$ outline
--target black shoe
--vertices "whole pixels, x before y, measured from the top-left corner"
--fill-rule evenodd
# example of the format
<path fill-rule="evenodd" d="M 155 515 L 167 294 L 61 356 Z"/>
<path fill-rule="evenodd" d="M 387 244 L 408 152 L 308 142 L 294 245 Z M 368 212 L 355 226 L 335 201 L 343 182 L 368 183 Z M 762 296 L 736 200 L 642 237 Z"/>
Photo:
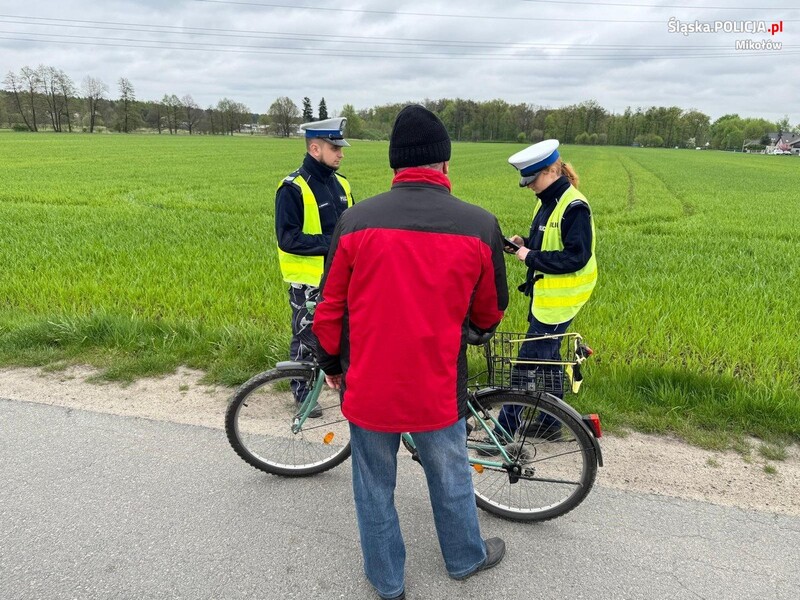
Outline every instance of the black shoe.
<path fill-rule="evenodd" d="M 518 429 L 519 436 L 525 436 L 529 438 L 539 438 L 548 441 L 557 441 L 561 439 L 561 423 L 557 421 L 550 423 L 546 423 L 539 421 L 535 421 Z"/>
<path fill-rule="evenodd" d="M 453 579 L 462 580 L 466 579 L 471 576 L 480 571 L 489 569 L 500 563 L 504 556 L 505 552 L 505 542 L 500 538 L 497 537 L 484 540 L 486 551 L 486 558 L 483 563 L 470 573 L 460 577 L 453 577 Z"/>
<path fill-rule="evenodd" d="M 322 417 L 323 413 L 321 408 L 318 402 L 311 410 L 307 418 L 318 418 Z M 298 414 L 302 406 L 302 402 L 298 402 L 297 406 Z"/>
<path fill-rule="evenodd" d="M 383 599 L 386 600 L 405 600 L 406 596 L 405 593 L 405 589 L 402 593 L 397 596 L 395 596 L 391 598 Z"/>

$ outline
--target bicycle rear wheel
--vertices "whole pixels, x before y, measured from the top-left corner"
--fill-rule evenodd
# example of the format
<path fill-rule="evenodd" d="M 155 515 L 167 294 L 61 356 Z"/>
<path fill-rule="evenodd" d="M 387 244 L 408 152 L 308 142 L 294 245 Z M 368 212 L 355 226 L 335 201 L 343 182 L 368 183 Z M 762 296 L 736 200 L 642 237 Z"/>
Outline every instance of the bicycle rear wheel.
<path fill-rule="evenodd" d="M 512 462 L 505 467 L 479 466 L 472 471 L 477 505 L 487 511 L 511 520 L 524 521 L 543 521 L 563 515 L 580 504 L 592 488 L 597 473 L 597 457 L 588 433 L 580 422 L 564 410 L 547 394 L 525 394 L 500 393 L 472 401 L 480 415 L 480 407 L 497 420 L 504 405 L 508 407 L 503 415 L 510 416 L 510 436 L 503 439 L 504 447 Z M 504 462 L 498 448 L 488 438 L 487 432 L 476 418 L 470 414 L 468 418 L 468 450 L 471 462 L 476 460 Z M 492 429 L 493 423 L 487 419 L 487 424 Z"/>
<path fill-rule="evenodd" d="M 339 392 L 323 385 L 317 402 L 322 411 L 322 417 L 307 419 L 296 433 L 291 430 L 299 412 L 290 385 L 293 380 L 303 381 L 311 389 L 316 375 L 322 376 L 321 372 L 306 367 L 289 370 L 272 370 L 256 375 L 241 386 L 235 393 L 226 411 L 225 426 L 227 437 L 233 448 L 241 458 L 254 467 L 268 473 L 286 476 L 303 476 L 319 473 L 333 468 L 350 456 L 350 442 L 349 425 L 341 412 Z"/>

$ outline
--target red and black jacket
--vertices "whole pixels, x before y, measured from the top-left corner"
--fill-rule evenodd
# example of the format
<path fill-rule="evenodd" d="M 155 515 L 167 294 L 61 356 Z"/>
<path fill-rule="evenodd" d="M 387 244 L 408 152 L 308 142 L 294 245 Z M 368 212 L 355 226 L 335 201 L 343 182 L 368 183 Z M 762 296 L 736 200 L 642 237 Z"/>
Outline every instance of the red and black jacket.
<path fill-rule="evenodd" d="M 495 216 L 450 194 L 450 182 L 443 173 L 423 168 L 403 170 L 394 180 L 391 191 L 363 201 L 347 210 L 336 225 L 322 283 L 320 300 L 314 316 L 313 330 L 320 342 L 316 353 L 323 369 L 330 374 L 344 373 L 342 411 L 349 421 L 366 429 L 385 432 L 426 431 L 448 427 L 466 414 L 466 337 L 470 321 L 481 330 L 493 330 L 501 320 L 508 301 L 502 235 Z"/>

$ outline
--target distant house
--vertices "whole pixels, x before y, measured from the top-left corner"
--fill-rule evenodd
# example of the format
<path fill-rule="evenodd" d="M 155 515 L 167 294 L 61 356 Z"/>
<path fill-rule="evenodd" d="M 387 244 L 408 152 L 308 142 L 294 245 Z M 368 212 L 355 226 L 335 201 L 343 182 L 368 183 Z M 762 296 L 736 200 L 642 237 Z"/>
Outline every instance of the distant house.
<path fill-rule="evenodd" d="M 765 149 L 765 154 L 800 154 L 800 134 L 785 132 L 767 133 L 770 142 Z"/>
<path fill-rule="evenodd" d="M 267 126 L 260 124 L 249 123 L 245 123 L 240 126 L 241 132 L 257 133 L 261 133 L 263 134 L 267 132 Z"/>

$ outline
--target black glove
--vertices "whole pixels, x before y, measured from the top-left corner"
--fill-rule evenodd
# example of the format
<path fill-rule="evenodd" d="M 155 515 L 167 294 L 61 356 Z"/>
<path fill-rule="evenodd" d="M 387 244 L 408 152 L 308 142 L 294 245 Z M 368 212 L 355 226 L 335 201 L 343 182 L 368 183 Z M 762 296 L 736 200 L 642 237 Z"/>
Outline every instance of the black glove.
<path fill-rule="evenodd" d="M 476 327 L 471 322 L 468 327 L 467 342 L 468 344 L 477 346 L 484 345 L 494 336 L 494 329 L 488 330 L 482 330 Z"/>

